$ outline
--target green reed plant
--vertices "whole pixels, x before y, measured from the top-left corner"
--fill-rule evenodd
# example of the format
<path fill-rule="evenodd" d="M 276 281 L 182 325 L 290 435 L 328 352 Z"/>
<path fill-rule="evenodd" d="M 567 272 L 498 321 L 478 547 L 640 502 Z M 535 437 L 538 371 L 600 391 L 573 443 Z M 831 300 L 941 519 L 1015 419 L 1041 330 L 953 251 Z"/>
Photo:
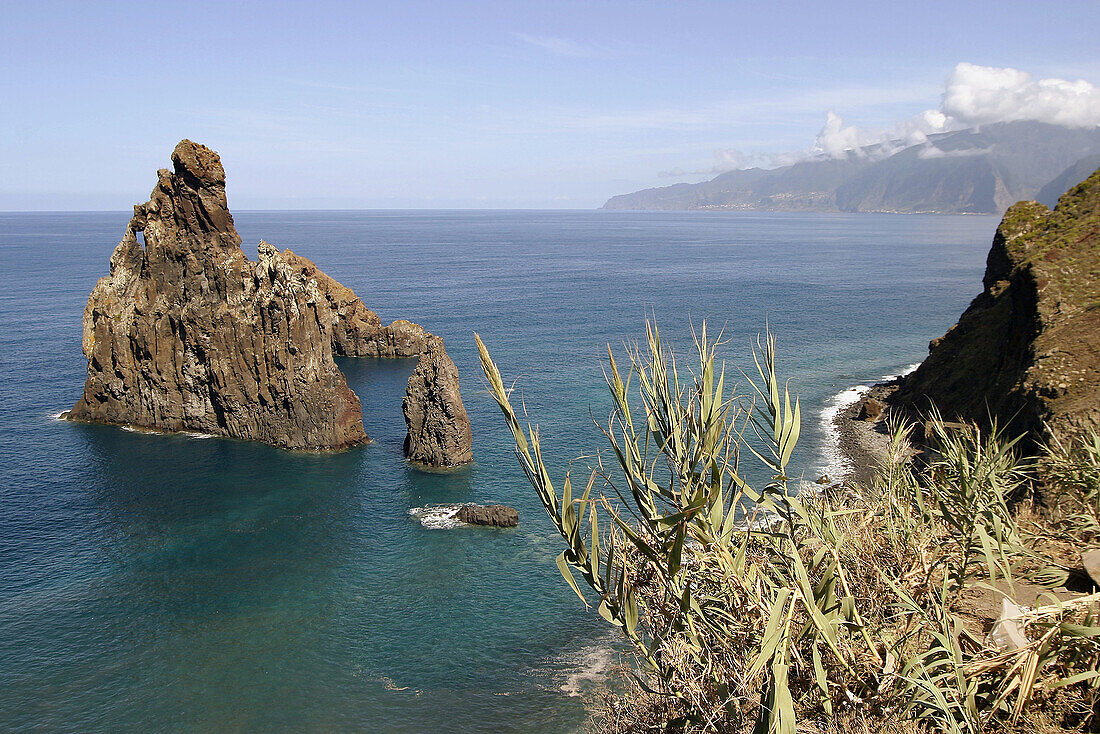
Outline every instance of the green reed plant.
<path fill-rule="evenodd" d="M 1100 433 L 1089 431 L 1072 438 L 1061 438 L 1053 434 L 1046 445 L 1040 465 L 1042 479 L 1057 490 L 1055 500 L 1058 505 L 1058 523 L 1061 528 L 1086 541 L 1100 539 Z"/>
<path fill-rule="evenodd" d="M 952 429 L 933 416 L 934 458 L 922 467 L 908 460 L 908 426 L 894 425 L 891 456 L 872 492 L 800 496 L 787 471 L 800 434 L 801 410 L 777 375 L 775 338 L 769 333 L 757 342 L 746 395 L 730 390 L 705 323 L 695 335 L 690 368 L 679 365 L 652 322 L 647 322 L 645 341 L 628 347 L 624 370 L 609 347 L 605 378 L 614 408 L 602 429 L 608 448 L 599 454 L 578 497 L 568 472 L 558 486 L 544 460 L 540 432 L 517 415 L 502 377 L 480 337 L 476 338 L 487 385 L 512 431 L 519 462 L 566 546 L 556 562 L 569 587 L 628 638 L 638 658 L 639 712 L 625 730 L 658 723 L 667 730 L 793 732 L 804 724 L 840 721 L 851 715 L 895 722 L 907 718 L 946 732 L 978 732 L 995 722 L 1018 723 L 1027 703 L 1056 689 L 1095 685 L 1099 629 L 1087 603 L 1069 608 L 1050 604 L 1017 623 L 1031 635 L 1020 650 L 1001 651 L 973 629 L 961 613 L 965 591 L 983 583 L 990 593 L 1012 592 L 1014 566 L 1027 555 L 1008 502 L 1027 476 L 1028 466 L 1015 458 L 1014 441 L 971 427 Z M 739 462 L 749 458 L 769 479 L 751 483 Z"/>
<path fill-rule="evenodd" d="M 756 372 L 748 402 L 726 391 L 725 372 L 715 364 L 716 341 L 709 338 L 705 322 L 696 338 L 694 367 L 685 374 L 662 343 L 656 325 L 647 322 L 645 346 L 627 349 L 631 369 L 624 375 L 609 348 L 606 379 L 615 409 L 603 429 L 613 466 L 601 458 L 580 497 L 574 499 L 571 479 L 567 474 L 558 493 L 543 459 L 539 429 L 521 425 L 501 376 L 481 339 L 477 339 L 487 383 L 513 434 L 520 463 L 567 547 L 557 560 L 564 578 L 584 601 L 576 576 L 597 595 L 600 615 L 624 630 L 645 666 L 639 681 L 651 692 L 676 699 L 685 722 L 702 722 L 713 716 L 716 700 L 722 716 L 743 717 L 738 691 L 758 687 L 761 701 L 753 714 L 761 730 L 794 732 L 796 721 L 790 682 L 793 675 L 812 679 L 826 708 L 833 698 L 825 668 L 835 667 L 855 673 L 847 637 L 862 626 L 834 547 L 837 541 L 831 513 L 807 506 L 791 491 L 787 468 L 800 434 L 801 409 L 776 376 L 775 338 L 769 334 L 753 350 Z M 772 478 L 757 490 L 742 475 L 737 464 L 744 448 L 765 467 Z M 666 660 L 685 657 L 706 676 L 698 688 L 676 680 L 679 671 Z M 618 501 L 591 495 L 597 479 Z M 728 678 L 731 659 L 739 665 L 739 681 Z M 632 403 L 631 382 L 636 382 L 637 409 Z M 601 528 L 600 516 L 610 517 L 610 524 Z M 745 439 L 748 430 L 758 445 Z"/>
<path fill-rule="evenodd" d="M 1019 620 L 1005 622 L 1031 632 L 1023 646 L 1003 650 L 976 632 L 961 600 L 963 592 L 986 592 L 996 599 L 1013 597 L 1015 568 L 1037 557 L 1025 542 L 1008 503 L 1028 480 L 1033 463 L 1021 460 L 1014 450 L 1020 439 L 1005 439 L 994 426 L 986 432 L 975 426 L 944 423 L 935 411 L 925 425 L 932 458 L 923 466 L 902 460 L 910 429 L 902 423 L 892 425 L 891 460 L 879 477 L 888 514 L 888 538 L 913 550 L 914 567 L 907 575 L 884 579 L 893 590 L 897 611 L 905 615 L 901 641 L 895 648 L 904 660 L 899 676 L 903 684 L 902 710 L 938 730 L 960 734 L 975 734 L 992 726 L 1018 725 L 1030 701 L 1071 685 L 1084 685 L 1095 698 L 1099 628 L 1093 609 L 1100 596 L 1090 595 L 1069 603 L 1055 602 L 1021 614 Z"/>

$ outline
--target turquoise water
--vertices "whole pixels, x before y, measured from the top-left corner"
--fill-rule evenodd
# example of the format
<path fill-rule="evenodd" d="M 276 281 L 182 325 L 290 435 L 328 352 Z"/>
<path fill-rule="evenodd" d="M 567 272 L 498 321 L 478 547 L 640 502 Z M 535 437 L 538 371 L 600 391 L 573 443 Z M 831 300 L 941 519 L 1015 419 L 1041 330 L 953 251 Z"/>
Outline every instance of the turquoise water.
<path fill-rule="evenodd" d="M 81 311 L 128 219 L 125 213 L 0 214 L 0 704 L 0 729 L 66 731 L 196 731 L 561 732 L 583 722 L 585 700 L 562 691 L 601 661 L 609 636 L 603 621 L 580 605 L 553 567 L 558 545 L 547 520 L 515 464 L 502 421 L 480 383 L 472 331 L 479 330 L 508 379 L 519 378 L 519 388 L 557 466 L 600 445 L 590 417 L 607 414 L 599 368 L 603 345 L 639 337 L 645 312 L 652 311 L 671 340 L 684 345 L 689 318 L 726 327 L 730 365 L 745 366 L 746 346 L 767 319 L 780 337 L 781 368 L 806 406 L 805 440 L 795 463 L 813 477 L 827 462 L 828 437 L 815 418 L 841 389 L 897 371 L 925 357 L 928 340 L 943 333 L 977 291 L 996 219 L 985 217 L 722 213 L 464 212 L 243 212 L 236 219 L 251 257 L 260 238 L 308 257 L 359 294 L 385 321 L 406 317 L 443 336 L 462 376 L 463 395 L 474 426 L 476 465 L 464 472 L 438 476 L 414 471 L 403 463 L 400 401 L 413 361 L 344 360 L 341 365 L 362 401 L 371 445 L 330 456 L 302 456 L 244 442 L 139 434 L 54 420 L 81 392 L 85 366 L 80 350 Z M 463 501 L 512 503 L 522 514 L 518 530 L 428 530 L 408 518 L 410 508 Z"/>

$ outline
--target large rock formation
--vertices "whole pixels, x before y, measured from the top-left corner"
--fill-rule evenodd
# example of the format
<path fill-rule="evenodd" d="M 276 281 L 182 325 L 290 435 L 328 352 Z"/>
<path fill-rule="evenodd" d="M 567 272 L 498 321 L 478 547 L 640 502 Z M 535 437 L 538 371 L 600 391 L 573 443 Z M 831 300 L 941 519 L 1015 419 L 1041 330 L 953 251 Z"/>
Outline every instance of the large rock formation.
<path fill-rule="evenodd" d="M 983 290 L 948 333 L 931 343 L 928 359 L 902 383 L 893 398 L 894 403 L 923 410 L 935 403 L 947 419 L 959 418 L 987 425 L 992 416 L 1015 432 L 1027 430 L 1037 439 L 1050 430 L 1057 433 L 1100 427 L 1100 170 L 1062 196 L 1053 212 L 1037 202 L 1021 202 L 1008 209 L 998 229 L 988 257 Z"/>
<path fill-rule="evenodd" d="M 445 350 L 440 337 L 430 336 L 415 370 L 409 379 L 403 406 L 404 415 L 408 431 L 404 447 L 405 455 L 413 463 L 434 467 L 452 467 L 468 463 L 472 460 L 470 423 L 460 395 L 457 369 Z"/>
<path fill-rule="evenodd" d="M 224 172 L 217 153 L 184 139 L 171 155 L 175 171 L 161 170 L 149 202 L 134 208 L 134 215 L 110 260 L 110 274 L 95 285 L 84 313 L 83 349 L 89 363 L 83 396 L 66 416 L 79 421 L 102 422 L 171 431 L 197 431 L 263 442 L 290 449 L 329 450 L 365 442 L 360 403 L 334 362 L 334 356 L 416 356 L 429 336 L 417 325 L 399 321 L 387 327 L 351 292 L 303 258 L 261 242 L 258 263 L 245 257 L 226 202 Z"/>

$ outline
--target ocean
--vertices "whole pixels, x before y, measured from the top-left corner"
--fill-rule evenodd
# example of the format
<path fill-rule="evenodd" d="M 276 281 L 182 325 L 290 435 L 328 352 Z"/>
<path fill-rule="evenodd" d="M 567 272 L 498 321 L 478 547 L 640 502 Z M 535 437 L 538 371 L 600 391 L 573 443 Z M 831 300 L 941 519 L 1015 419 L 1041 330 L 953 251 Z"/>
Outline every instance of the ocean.
<path fill-rule="evenodd" d="M 405 465 L 401 400 L 414 360 L 340 360 L 350 385 L 361 396 L 369 445 L 333 455 L 300 455 L 246 442 L 178 435 L 150 435 L 56 420 L 81 394 L 86 365 L 80 350 L 84 302 L 129 220 L 126 213 L 0 213 L 0 731 L 168 731 L 564 732 L 577 729 L 603 676 L 616 662 L 614 633 L 562 581 L 553 562 L 561 544 L 515 461 L 506 427 L 481 382 L 473 331 L 479 332 L 535 423 L 559 478 L 570 468 L 583 478 L 610 406 L 601 374 L 605 346 L 641 338 L 646 314 L 656 319 L 669 343 L 688 349 L 692 322 L 724 330 L 728 381 L 745 388 L 750 343 L 767 325 L 778 335 L 780 372 L 803 402 L 803 440 L 792 464 L 807 479 L 844 470 L 825 420 L 847 389 L 900 371 L 926 357 L 928 340 L 942 335 L 977 292 L 997 218 L 976 216 L 560 211 L 237 212 L 236 223 L 251 258 L 260 238 L 309 258 L 364 299 L 385 321 L 407 318 L 442 336 L 460 371 L 463 397 L 473 425 L 475 464 L 465 471 L 431 475 Z M 499 501 L 519 508 L 521 525 L 515 530 L 427 527 L 409 513 L 432 504 Z"/>

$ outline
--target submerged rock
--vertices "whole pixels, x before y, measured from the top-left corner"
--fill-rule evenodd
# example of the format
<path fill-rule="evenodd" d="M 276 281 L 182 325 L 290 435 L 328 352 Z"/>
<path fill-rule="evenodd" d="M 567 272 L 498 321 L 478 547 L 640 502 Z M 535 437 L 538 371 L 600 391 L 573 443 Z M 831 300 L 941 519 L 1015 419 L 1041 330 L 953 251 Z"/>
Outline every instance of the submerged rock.
<path fill-rule="evenodd" d="M 514 527 L 518 525 L 518 512 L 513 508 L 502 505 L 490 505 L 486 506 L 470 505 L 464 505 L 457 512 L 456 519 L 466 524 L 473 525 L 504 527 Z"/>
<path fill-rule="evenodd" d="M 946 420 L 960 419 L 987 425 L 992 417 L 1012 433 L 1028 431 L 1034 441 L 1044 438 L 1048 431 L 1058 434 L 1100 429 L 1100 170 L 1062 196 L 1053 212 L 1037 202 L 1019 202 L 1008 210 L 998 228 L 987 261 L 982 290 L 952 329 L 931 343 L 928 359 L 914 372 L 902 380 L 892 402 L 921 411 L 937 405 Z"/>
<path fill-rule="evenodd" d="M 225 197 L 225 175 L 218 154 L 186 139 L 172 152 L 173 170 L 161 170 L 149 202 L 134 208 L 134 215 L 110 260 L 110 274 L 95 285 L 84 313 L 83 351 L 89 362 L 83 395 L 66 418 L 169 431 L 194 431 L 262 442 L 289 449 L 322 450 L 338 449 L 366 441 L 359 400 L 334 362 L 334 356 L 414 356 L 428 337 L 421 328 L 403 321 L 385 328 L 354 293 L 320 271 L 311 261 L 261 242 L 257 263 L 245 257 Z"/>
<path fill-rule="evenodd" d="M 472 434 L 469 419 L 461 399 L 457 369 L 445 350 L 442 339 L 429 335 L 415 370 L 409 378 L 403 408 L 407 429 L 404 450 L 406 457 L 413 463 L 439 468 L 459 466 L 472 461 Z"/>

